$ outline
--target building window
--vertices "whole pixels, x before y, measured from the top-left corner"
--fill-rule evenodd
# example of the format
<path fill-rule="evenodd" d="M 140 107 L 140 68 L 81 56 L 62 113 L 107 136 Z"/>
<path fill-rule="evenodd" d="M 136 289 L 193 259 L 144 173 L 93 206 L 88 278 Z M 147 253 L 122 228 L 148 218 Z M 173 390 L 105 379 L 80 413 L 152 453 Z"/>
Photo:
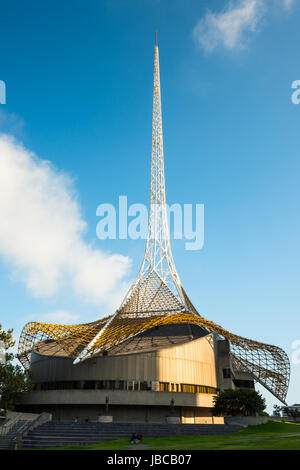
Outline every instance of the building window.
<path fill-rule="evenodd" d="M 133 381 L 128 381 L 127 384 L 128 385 L 127 389 L 130 391 L 134 390 L 133 389 Z"/>
<path fill-rule="evenodd" d="M 223 378 L 226 379 L 231 378 L 231 369 L 229 368 L 224 368 L 223 371 Z"/>
<path fill-rule="evenodd" d="M 213 394 L 216 394 L 216 389 L 213 387 L 205 386 L 190 384 L 181 384 L 181 390 L 182 392 L 191 393 Z"/>
<path fill-rule="evenodd" d="M 124 390 L 125 388 L 126 382 L 121 380 L 116 380 L 115 383 L 115 389 L 118 390 Z"/>
<path fill-rule="evenodd" d="M 181 390 L 182 392 L 195 393 L 196 391 L 196 387 L 195 385 L 187 384 L 181 384 Z"/>
<path fill-rule="evenodd" d="M 166 392 L 170 391 L 169 390 L 169 383 L 167 382 L 159 382 L 159 391 Z"/>
<path fill-rule="evenodd" d="M 95 389 L 95 381 L 85 381 L 83 387 L 85 389 Z"/>
<path fill-rule="evenodd" d="M 254 381 L 250 380 L 233 380 L 234 385 L 239 388 L 247 388 L 254 389 Z"/>
<path fill-rule="evenodd" d="M 217 389 L 212 387 L 194 384 L 183 384 L 164 382 L 139 381 L 133 380 L 128 381 L 120 380 L 100 380 L 96 381 L 89 380 L 85 381 L 70 381 L 48 382 L 39 383 L 35 384 L 35 390 L 72 390 L 111 390 L 148 391 L 171 392 L 175 392 L 215 394 L 217 393 Z M 236 386 L 241 387 L 254 388 L 254 381 L 235 381 Z"/>
<path fill-rule="evenodd" d="M 140 382 L 140 390 L 145 391 L 151 391 L 152 387 L 152 385 L 151 381 L 142 381 L 144 382 Z"/>
<path fill-rule="evenodd" d="M 180 390 L 180 384 L 175 383 L 171 383 L 170 386 L 170 391 L 175 392 L 179 392 Z"/>
<path fill-rule="evenodd" d="M 96 388 L 102 390 L 108 390 L 109 388 L 109 381 L 107 380 L 101 380 L 96 382 Z"/>

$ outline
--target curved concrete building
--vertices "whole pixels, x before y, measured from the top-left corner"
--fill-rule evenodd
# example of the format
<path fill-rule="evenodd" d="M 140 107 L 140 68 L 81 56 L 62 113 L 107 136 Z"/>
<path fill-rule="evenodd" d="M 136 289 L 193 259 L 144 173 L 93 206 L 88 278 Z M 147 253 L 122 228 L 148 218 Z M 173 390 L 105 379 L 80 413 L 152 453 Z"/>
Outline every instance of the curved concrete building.
<path fill-rule="evenodd" d="M 176 417 L 183 423 L 216 423 L 223 422 L 222 418 L 212 418 L 213 398 L 220 388 L 228 387 L 232 388 L 232 377 L 228 371 L 232 367 L 229 361 L 229 346 L 227 341 L 219 339 L 212 333 L 208 334 L 203 328 L 187 324 L 152 328 L 138 335 L 101 356 L 89 359 L 74 366 L 72 359 L 64 356 L 59 350 L 53 355 L 53 341 L 40 342 L 31 353 L 31 369 L 34 374 L 35 390 L 23 396 L 18 408 L 24 411 L 37 412 L 48 411 L 52 413 L 54 420 L 72 420 L 77 416 L 82 420 L 87 418 L 93 421 L 109 412 L 114 421 L 164 422 L 170 416 Z M 244 386 L 254 387 L 253 379 L 247 374 Z M 224 370 L 229 377 L 224 379 Z M 245 380 L 245 374 L 241 377 Z"/>

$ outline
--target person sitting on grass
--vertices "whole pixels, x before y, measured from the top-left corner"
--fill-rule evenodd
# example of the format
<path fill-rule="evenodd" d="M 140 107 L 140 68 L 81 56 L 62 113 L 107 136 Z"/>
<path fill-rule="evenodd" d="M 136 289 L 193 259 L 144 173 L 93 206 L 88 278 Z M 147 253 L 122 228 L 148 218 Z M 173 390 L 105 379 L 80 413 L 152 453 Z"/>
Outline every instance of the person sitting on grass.
<path fill-rule="evenodd" d="M 137 436 L 134 432 L 131 437 L 130 442 L 131 444 L 135 444 L 137 440 Z"/>

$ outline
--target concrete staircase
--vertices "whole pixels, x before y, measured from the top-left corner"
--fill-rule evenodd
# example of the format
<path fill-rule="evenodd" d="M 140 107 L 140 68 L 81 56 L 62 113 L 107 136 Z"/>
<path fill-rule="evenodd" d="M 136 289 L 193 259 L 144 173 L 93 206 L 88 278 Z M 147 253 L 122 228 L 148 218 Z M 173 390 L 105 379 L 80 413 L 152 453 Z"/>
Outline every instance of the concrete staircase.
<path fill-rule="evenodd" d="M 14 449 L 15 441 L 17 434 L 23 427 L 27 425 L 28 421 L 20 420 L 13 426 L 7 434 L 0 435 L 0 450 L 5 450 Z"/>
<path fill-rule="evenodd" d="M 51 421 L 44 424 L 29 432 L 23 439 L 23 448 L 44 447 L 74 445 L 87 445 L 120 438 L 128 438 L 128 443 L 132 433 L 140 433 L 145 437 L 160 437 L 198 435 L 222 435 L 235 432 L 242 428 L 237 425 L 207 424 L 174 424 L 152 423 L 111 423 L 81 422 L 77 423 L 69 422 L 55 422 Z"/>

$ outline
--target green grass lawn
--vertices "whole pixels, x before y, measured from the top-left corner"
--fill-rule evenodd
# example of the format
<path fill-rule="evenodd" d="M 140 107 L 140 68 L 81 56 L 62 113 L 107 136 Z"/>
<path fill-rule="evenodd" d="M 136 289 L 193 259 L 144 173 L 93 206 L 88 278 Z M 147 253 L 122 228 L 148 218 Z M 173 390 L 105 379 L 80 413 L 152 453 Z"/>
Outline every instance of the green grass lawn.
<path fill-rule="evenodd" d="M 162 438 L 143 438 L 142 447 L 138 444 L 130 446 L 129 439 L 119 439 L 86 446 L 72 446 L 52 447 L 46 449 L 59 450 L 136 450 L 144 449 L 146 445 L 148 450 L 231 450 L 235 449 L 244 450 L 300 450 L 300 423 L 298 424 L 285 422 L 269 421 L 268 423 L 256 426 L 250 426 L 235 433 L 221 436 L 181 436 Z M 298 436 L 288 436 L 292 434 L 299 434 Z"/>

